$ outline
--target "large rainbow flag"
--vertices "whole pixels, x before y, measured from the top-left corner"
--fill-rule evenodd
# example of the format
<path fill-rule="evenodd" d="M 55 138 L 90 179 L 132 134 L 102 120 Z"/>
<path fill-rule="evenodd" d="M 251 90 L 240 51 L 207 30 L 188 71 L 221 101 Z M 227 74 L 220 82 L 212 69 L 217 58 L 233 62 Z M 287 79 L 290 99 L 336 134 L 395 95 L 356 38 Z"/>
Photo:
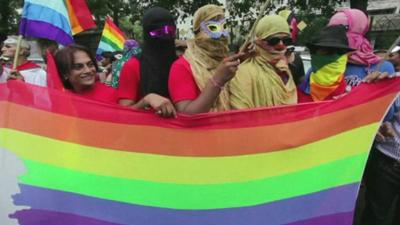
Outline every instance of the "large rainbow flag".
<path fill-rule="evenodd" d="M 100 56 L 102 52 L 107 51 L 114 52 L 123 50 L 126 39 L 125 35 L 121 29 L 115 24 L 111 18 L 107 16 L 105 22 L 105 23 L 102 34 L 96 54 Z"/>
<path fill-rule="evenodd" d="M 19 30 L 21 35 L 28 37 L 46 38 L 57 42 L 64 45 L 67 45 L 74 42 L 72 36 L 78 33 L 96 26 L 91 13 L 88 8 L 85 0 L 25 0 Z"/>
<path fill-rule="evenodd" d="M 138 111 L 85 99 L 60 91 L 30 86 L 14 80 L 0 86 L 0 197 L 4 195 L 0 210 L 0 220 L 5 224 L 9 219 L 23 225 L 51 224 L 64 225 L 92 225 L 115 224 L 134 225 L 138 224 L 157 225 L 351 225 L 357 193 L 364 168 L 374 136 L 387 109 L 400 90 L 400 79 L 393 79 L 373 84 L 366 84 L 354 89 L 352 93 L 338 100 L 289 106 L 187 116 L 181 115 L 176 119 L 163 119 L 151 113 Z"/>

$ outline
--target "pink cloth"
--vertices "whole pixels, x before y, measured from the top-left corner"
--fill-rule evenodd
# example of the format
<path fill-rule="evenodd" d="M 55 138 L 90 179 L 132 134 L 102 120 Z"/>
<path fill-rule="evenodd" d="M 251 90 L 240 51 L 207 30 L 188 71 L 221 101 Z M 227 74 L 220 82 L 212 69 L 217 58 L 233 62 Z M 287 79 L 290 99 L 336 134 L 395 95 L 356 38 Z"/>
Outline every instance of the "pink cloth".
<path fill-rule="evenodd" d="M 382 59 L 373 53 L 373 49 L 369 41 L 365 38 L 365 34 L 369 31 L 369 22 L 368 18 L 365 13 L 360 10 L 356 9 L 344 9 L 337 12 L 330 20 L 328 26 L 341 25 L 349 26 L 348 27 L 347 35 L 349 43 L 349 47 L 357 50 L 349 56 L 349 61 L 357 64 L 366 65 L 370 65 L 378 63 Z"/>

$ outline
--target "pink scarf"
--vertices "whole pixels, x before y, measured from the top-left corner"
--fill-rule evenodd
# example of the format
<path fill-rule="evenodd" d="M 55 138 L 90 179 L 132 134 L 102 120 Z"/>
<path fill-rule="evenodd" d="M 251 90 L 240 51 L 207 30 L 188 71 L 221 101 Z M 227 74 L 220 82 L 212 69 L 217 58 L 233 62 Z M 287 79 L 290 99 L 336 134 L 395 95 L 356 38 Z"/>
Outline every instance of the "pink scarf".
<path fill-rule="evenodd" d="M 373 49 L 370 43 L 364 36 L 368 32 L 369 26 L 369 21 L 367 16 L 361 11 L 357 9 L 344 9 L 338 11 L 330 20 L 328 26 L 341 25 L 349 26 L 348 27 L 347 35 L 349 43 L 349 47 L 357 50 L 349 56 L 349 61 L 357 64 L 366 65 L 370 66 L 371 64 L 375 64 L 379 62 L 381 58 L 373 53 Z"/>

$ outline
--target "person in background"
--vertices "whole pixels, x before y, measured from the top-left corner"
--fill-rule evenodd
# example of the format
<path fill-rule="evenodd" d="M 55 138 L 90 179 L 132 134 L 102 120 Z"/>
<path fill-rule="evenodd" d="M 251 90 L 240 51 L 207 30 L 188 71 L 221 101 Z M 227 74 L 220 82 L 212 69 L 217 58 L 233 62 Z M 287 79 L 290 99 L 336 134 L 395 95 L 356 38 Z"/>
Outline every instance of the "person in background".
<path fill-rule="evenodd" d="M 235 73 L 240 62 L 239 58 L 242 54 L 238 54 L 228 57 L 228 40 L 229 34 L 225 27 L 226 23 L 224 9 L 220 6 L 208 4 L 200 8 L 195 12 L 193 22 L 194 40 L 187 40 L 187 49 L 183 56 L 178 59 L 171 67 L 169 82 L 169 90 L 171 98 L 178 112 L 189 114 L 205 113 L 212 111 L 224 111 L 230 109 L 229 100 L 229 92 L 226 84 L 231 80 Z"/>
<path fill-rule="evenodd" d="M 350 48 L 349 49 L 346 33 L 346 28 L 341 25 L 335 26 L 325 27 L 312 38 L 311 42 L 307 44 L 311 55 L 311 68 L 307 73 L 304 81 L 298 88 L 298 99 L 299 103 L 304 102 L 330 100 L 341 95 L 346 93 L 346 84 L 344 76 L 348 60 L 348 53 L 355 50 Z"/>
<path fill-rule="evenodd" d="M 95 58 L 87 47 L 75 44 L 67 46 L 57 52 L 55 56 L 55 62 L 61 79 L 65 88 L 71 92 L 80 96 L 98 101 L 114 104 L 117 104 L 117 94 L 115 89 L 111 88 L 96 80 L 98 68 Z"/>
<path fill-rule="evenodd" d="M 38 39 L 39 50 L 40 54 L 42 57 L 46 66 L 47 62 L 47 52 L 48 52 L 54 56 L 59 49 L 59 47 L 58 43 L 52 40 L 46 39 Z"/>
<path fill-rule="evenodd" d="M 395 67 L 395 71 L 398 72 L 400 72 L 400 46 L 396 46 L 389 55 L 388 61 L 390 61 L 393 65 Z"/>
<path fill-rule="evenodd" d="M 141 51 L 139 44 L 136 40 L 132 39 L 129 39 L 125 41 L 124 48 L 120 59 L 115 60 L 115 65 L 112 66 L 112 70 L 111 85 L 114 89 L 119 87 L 119 81 L 120 73 L 124 64 L 133 57 L 140 57 Z"/>
<path fill-rule="evenodd" d="M 356 50 L 349 55 L 349 58 L 345 73 L 345 78 L 347 85 L 347 91 L 350 91 L 352 88 L 357 86 L 363 81 L 369 82 L 373 80 L 382 79 L 394 73 L 394 68 L 391 63 L 374 54 L 372 46 L 365 36 L 369 28 L 369 21 L 367 15 L 359 9 L 342 9 L 332 16 L 329 22 L 328 26 L 341 25 L 345 26 L 347 29 L 346 33 L 348 38 L 349 47 Z"/>
<path fill-rule="evenodd" d="M 117 53 L 109 51 L 105 51 L 101 53 L 101 59 L 99 62 L 99 69 L 100 71 L 99 76 L 100 82 L 105 83 L 108 79 L 111 80 L 111 75 L 112 67 L 113 62 L 116 60 L 115 55 Z M 108 78 L 109 76 L 110 78 Z"/>
<path fill-rule="evenodd" d="M 154 7 L 145 12 L 142 23 L 143 25 L 143 33 L 144 39 L 142 47 L 142 53 L 139 58 L 134 57 L 127 61 L 122 68 L 120 76 L 118 91 L 119 103 L 124 106 L 128 106 L 139 109 L 152 108 L 158 114 L 164 117 L 176 116 L 175 108 L 169 99 L 168 84 L 169 71 L 172 64 L 176 59 L 175 46 L 176 26 L 173 17 L 168 10 L 160 7 Z"/>
<path fill-rule="evenodd" d="M 292 41 L 292 45 L 288 46 L 286 54 L 288 59 L 289 64 L 289 68 L 291 72 L 296 85 L 298 85 L 302 83 L 304 79 L 305 74 L 303 62 L 300 54 L 296 52 L 295 51 L 295 45 L 297 41 L 299 33 L 303 30 L 306 25 L 303 21 L 299 22 L 296 17 L 293 11 L 284 8 L 284 9 L 279 10 L 277 14 L 285 19 L 288 23 L 289 24 Z"/>
<path fill-rule="evenodd" d="M 16 69 L 12 69 L 16 51 L 18 39 L 18 36 L 10 36 L 3 42 L 3 46 L 1 49 L 2 54 L 2 58 L 7 61 L 3 67 L 3 71 L 0 77 L 0 83 L 4 83 L 8 80 L 19 80 L 24 81 L 27 83 L 45 87 L 47 85 L 46 72 L 38 65 L 28 60 L 30 53 L 30 46 L 28 42 L 24 39 L 21 40 L 20 49 L 17 59 Z"/>
<path fill-rule="evenodd" d="M 291 45 L 292 41 L 290 35 L 288 24 L 285 19 L 277 15 L 267 15 L 262 18 L 256 26 L 255 31 L 255 40 L 254 44 L 256 52 L 253 56 L 249 58 L 240 65 L 236 75 L 230 83 L 230 91 L 231 97 L 230 102 L 233 109 L 242 109 L 292 104 L 297 104 L 297 99 L 296 86 L 289 68 L 287 56 L 286 54 L 288 45 Z"/>

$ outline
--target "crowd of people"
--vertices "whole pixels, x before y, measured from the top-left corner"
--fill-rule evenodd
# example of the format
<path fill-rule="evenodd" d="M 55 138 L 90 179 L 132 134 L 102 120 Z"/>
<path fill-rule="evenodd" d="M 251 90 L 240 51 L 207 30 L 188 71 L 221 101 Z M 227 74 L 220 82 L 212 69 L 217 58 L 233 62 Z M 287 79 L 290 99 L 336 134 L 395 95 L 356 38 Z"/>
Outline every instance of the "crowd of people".
<path fill-rule="evenodd" d="M 297 36 L 290 21 L 280 15 L 268 15 L 261 18 L 255 26 L 253 38 L 239 53 L 231 53 L 228 47 L 229 33 L 227 28 L 224 8 L 216 5 L 205 5 L 196 11 L 193 18 L 193 26 L 194 38 L 185 42 L 176 41 L 176 26 L 174 18 L 168 10 L 158 7 L 152 8 L 145 12 L 142 19 L 143 33 L 143 43 L 139 44 L 133 40 L 126 41 L 123 52 L 113 53 L 104 53 L 99 61 L 86 46 L 73 44 L 54 51 L 54 57 L 58 72 L 65 89 L 74 94 L 95 100 L 137 109 L 150 110 L 163 117 L 176 117 L 178 113 L 193 114 L 284 105 L 337 99 L 345 95 L 362 82 L 375 82 L 395 75 L 400 69 L 400 49 L 382 57 L 375 53 L 371 44 L 365 36 L 370 27 L 368 17 L 362 11 L 355 9 L 342 9 L 334 14 L 326 27 L 322 28 L 307 44 L 311 57 L 311 68 L 305 72 L 292 47 Z M 366 192 L 366 205 L 362 218 L 362 225 L 382 225 L 390 216 L 392 204 L 400 195 L 400 99 L 396 99 L 378 133 L 369 159 L 365 176 Z M 27 41 L 22 40 L 18 54 L 16 54 L 17 36 L 9 36 L 3 43 L 1 59 L 1 69 L 0 84 L 12 80 L 20 80 L 34 85 L 47 86 L 46 73 L 43 69 L 28 60 L 30 47 Z M 400 214 L 400 199 L 397 203 L 396 213 Z"/>

